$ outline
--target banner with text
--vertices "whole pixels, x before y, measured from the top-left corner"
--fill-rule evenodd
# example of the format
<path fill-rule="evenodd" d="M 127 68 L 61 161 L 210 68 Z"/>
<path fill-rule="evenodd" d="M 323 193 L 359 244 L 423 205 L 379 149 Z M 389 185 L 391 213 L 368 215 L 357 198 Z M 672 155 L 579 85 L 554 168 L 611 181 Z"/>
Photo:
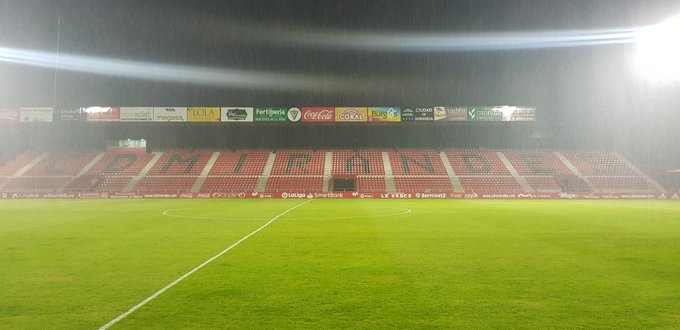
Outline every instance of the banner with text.
<path fill-rule="evenodd" d="M 503 117 L 502 112 L 498 108 L 484 107 L 471 107 L 467 109 L 468 117 L 468 121 L 502 121 Z"/>
<path fill-rule="evenodd" d="M 53 108 L 49 107 L 21 107 L 20 110 L 20 122 L 26 123 L 27 122 L 53 122 Z"/>
<path fill-rule="evenodd" d="M 254 109 L 251 107 L 221 107 L 221 122 L 254 122 L 254 117 L 253 113 Z"/>
<path fill-rule="evenodd" d="M 434 107 L 434 121 L 467 121 L 468 117 L 467 107 L 445 107 L 442 106 L 438 107 Z"/>
<path fill-rule="evenodd" d="M 501 107 L 496 107 L 496 109 L 502 113 L 502 121 L 536 121 L 535 113 L 536 109 L 527 107 L 503 106 Z"/>
<path fill-rule="evenodd" d="M 575 200 L 648 200 L 654 199 L 663 200 L 680 201 L 679 193 L 650 193 L 646 194 L 612 193 L 530 193 L 516 192 L 494 193 L 462 193 L 443 192 L 439 193 L 425 192 L 303 192 L 296 191 L 290 192 L 216 192 L 161 192 L 73 192 L 51 193 L 27 192 L 0 192 L 0 199 L 115 199 L 168 198 L 187 198 L 210 199 L 235 198 L 249 198 L 268 199 L 272 198 L 293 199 L 324 199 L 347 198 L 370 199 L 552 199 Z"/>
<path fill-rule="evenodd" d="M 154 122 L 187 122 L 187 107 L 153 107 L 154 117 Z"/>
<path fill-rule="evenodd" d="M 221 116 L 221 109 L 218 107 L 188 107 L 187 110 L 187 118 L 189 122 L 220 122 Z"/>
<path fill-rule="evenodd" d="M 434 121 L 434 107 L 407 107 L 402 110 L 401 121 L 406 122 L 423 122 Z"/>
<path fill-rule="evenodd" d="M 368 122 L 368 107 L 335 107 L 335 122 Z"/>
<path fill-rule="evenodd" d="M 288 117 L 288 107 L 258 107 L 254 109 L 254 122 L 283 122 L 287 121 Z"/>
<path fill-rule="evenodd" d="M 152 107 L 120 107 L 120 122 L 144 122 L 153 121 L 154 118 L 153 109 Z"/>
<path fill-rule="evenodd" d="M 369 121 L 374 122 L 401 122 L 401 107 L 369 107 L 368 110 L 369 117 Z"/>
<path fill-rule="evenodd" d="M 86 118 L 86 114 L 83 112 L 84 108 L 62 108 L 57 111 L 54 116 L 55 120 L 63 122 L 83 122 Z"/>
<path fill-rule="evenodd" d="M 86 114 L 88 122 L 116 122 L 120 121 L 120 107 L 109 107 L 91 106 L 83 109 L 83 112 Z"/>
<path fill-rule="evenodd" d="M 301 111 L 302 111 L 302 122 L 335 122 L 335 108 L 331 107 L 303 107 Z"/>

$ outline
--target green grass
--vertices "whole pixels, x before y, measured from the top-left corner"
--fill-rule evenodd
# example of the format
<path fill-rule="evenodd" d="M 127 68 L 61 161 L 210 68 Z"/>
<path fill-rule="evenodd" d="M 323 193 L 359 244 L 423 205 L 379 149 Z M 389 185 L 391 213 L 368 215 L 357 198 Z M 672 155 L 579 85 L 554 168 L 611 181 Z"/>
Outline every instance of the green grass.
<path fill-rule="evenodd" d="M 680 202 L 666 201 L 314 200 L 282 217 L 112 327 L 128 329 L 205 328 L 367 328 L 680 328 Z M 175 279 L 302 200 L 0 200 L 0 329 L 90 329 L 100 327 Z"/>

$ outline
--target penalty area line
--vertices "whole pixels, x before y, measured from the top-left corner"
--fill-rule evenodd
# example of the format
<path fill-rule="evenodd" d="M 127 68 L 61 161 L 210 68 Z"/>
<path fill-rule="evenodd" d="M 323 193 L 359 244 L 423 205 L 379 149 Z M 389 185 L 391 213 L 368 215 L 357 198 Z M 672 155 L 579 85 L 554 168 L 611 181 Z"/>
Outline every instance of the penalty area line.
<path fill-rule="evenodd" d="M 262 230 L 281 217 L 290 212 L 312 201 L 314 199 L 310 199 L 294 206 L 277 215 L 266 223 L 240 239 L 231 245 L 192 269 L 172 282 L 167 285 L 143 300 L 139 303 L 101 327 L 98 329 L 102 330 L 107 329 L 114 325 L 140 308 L 180 282 L 192 274 L 210 263 L 221 256 L 247 239 Z"/>

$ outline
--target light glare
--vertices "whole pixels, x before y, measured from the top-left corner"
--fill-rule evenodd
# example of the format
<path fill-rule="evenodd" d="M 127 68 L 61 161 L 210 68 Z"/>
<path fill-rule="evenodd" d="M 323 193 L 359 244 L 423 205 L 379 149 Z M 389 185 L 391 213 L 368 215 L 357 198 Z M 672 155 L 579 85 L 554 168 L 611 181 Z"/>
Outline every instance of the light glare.
<path fill-rule="evenodd" d="M 653 81 L 680 81 L 680 16 L 676 16 L 661 23 L 650 27 L 641 32 L 636 47 L 636 60 L 637 70 L 645 79 Z"/>

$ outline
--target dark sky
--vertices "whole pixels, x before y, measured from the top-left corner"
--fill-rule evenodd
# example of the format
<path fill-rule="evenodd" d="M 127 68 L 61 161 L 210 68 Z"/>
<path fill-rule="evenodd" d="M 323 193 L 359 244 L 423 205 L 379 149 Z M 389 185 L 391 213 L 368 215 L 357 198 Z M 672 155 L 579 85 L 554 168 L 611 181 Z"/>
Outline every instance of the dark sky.
<path fill-rule="evenodd" d="M 55 83 L 55 70 L 0 63 L 0 106 L 32 105 L 236 105 L 496 105 L 505 104 L 538 106 L 551 121 L 587 116 L 591 117 L 616 115 L 619 110 L 644 102 L 634 98 L 645 93 L 630 71 L 629 46 L 607 46 L 532 50 L 456 52 L 434 51 L 379 51 L 359 48 L 325 47 L 292 43 L 279 37 L 293 33 L 327 33 L 340 36 L 368 34 L 499 32 L 617 28 L 652 24 L 680 12 L 680 1 L 581 0 L 557 1 L 536 0 L 516 1 L 503 0 L 447 1 L 232 1 L 225 4 L 221 1 L 68 1 L 0 0 L 0 47 L 48 51 L 56 51 L 59 30 L 59 53 L 219 69 L 238 69 L 268 77 L 294 75 L 309 77 L 314 86 L 308 89 L 275 89 L 234 84 L 223 86 L 114 77 L 58 70 Z M 352 86 L 347 90 L 335 89 L 334 82 Z M 675 101 L 672 97 L 661 95 L 664 106 Z M 57 29 L 58 17 L 62 25 Z"/>

